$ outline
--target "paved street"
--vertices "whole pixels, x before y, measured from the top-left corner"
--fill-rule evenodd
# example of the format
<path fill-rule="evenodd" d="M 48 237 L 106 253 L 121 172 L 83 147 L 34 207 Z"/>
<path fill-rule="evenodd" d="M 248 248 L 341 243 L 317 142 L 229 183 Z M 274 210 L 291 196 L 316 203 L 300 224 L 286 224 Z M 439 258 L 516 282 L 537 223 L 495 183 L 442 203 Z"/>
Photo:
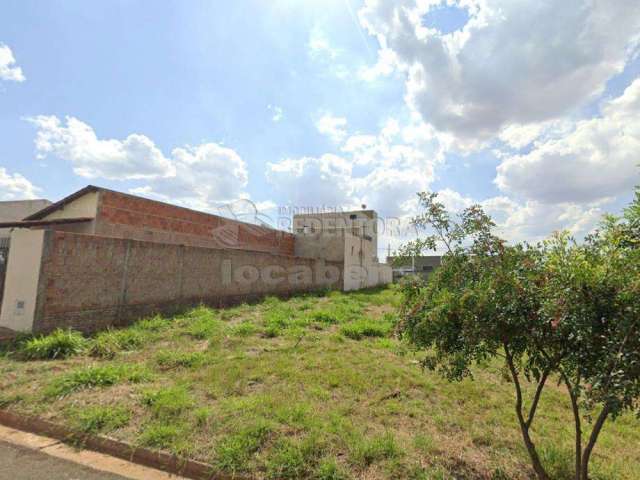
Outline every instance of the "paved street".
<path fill-rule="evenodd" d="M 39 451 L 25 448 L 0 441 L 0 480 L 37 480 L 41 479 L 52 480 L 129 480 L 125 477 L 98 471 L 61 459 L 43 453 Z"/>

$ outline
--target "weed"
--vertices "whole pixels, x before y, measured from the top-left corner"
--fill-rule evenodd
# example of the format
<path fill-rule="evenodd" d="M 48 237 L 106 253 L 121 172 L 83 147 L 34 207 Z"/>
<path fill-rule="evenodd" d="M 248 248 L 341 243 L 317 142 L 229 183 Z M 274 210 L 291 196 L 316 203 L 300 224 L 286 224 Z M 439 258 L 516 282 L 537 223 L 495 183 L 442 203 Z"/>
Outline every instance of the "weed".
<path fill-rule="evenodd" d="M 338 465 L 335 459 L 324 459 L 319 465 L 315 473 L 314 477 L 318 480 L 348 480 L 349 475 L 342 470 Z"/>
<path fill-rule="evenodd" d="M 388 335 L 391 329 L 391 324 L 365 319 L 364 319 L 341 326 L 340 332 L 345 336 L 352 339 L 359 340 L 365 337 L 384 337 Z"/>
<path fill-rule="evenodd" d="M 214 412 L 211 408 L 207 407 L 201 407 L 194 410 L 194 415 L 196 422 L 197 426 L 203 427 L 209 424 L 214 414 Z"/>
<path fill-rule="evenodd" d="M 82 353 L 87 348 L 88 342 L 81 333 L 71 330 L 57 329 L 49 335 L 28 339 L 20 346 L 20 352 L 26 359 L 49 359 L 64 358 Z"/>
<path fill-rule="evenodd" d="M 155 363 L 163 369 L 168 370 L 182 367 L 185 368 L 193 368 L 203 364 L 206 358 L 203 352 L 183 352 L 171 350 L 164 350 L 157 353 L 155 357 Z"/>
<path fill-rule="evenodd" d="M 316 442 L 315 438 L 311 437 L 301 442 L 293 442 L 287 439 L 282 440 L 277 443 L 274 450 L 266 461 L 267 474 L 267 478 L 272 479 L 296 479 L 306 477 L 314 470 L 321 452 L 319 445 Z"/>
<path fill-rule="evenodd" d="M 113 358 L 118 352 L 134 350 L 140 347 L 144 344 L 145 338 L 141 331 L 133 328 L 116 330 L 107 330 L 96 335 L 93 339 L 89 348 L 89 352 L 92 356 L 104 358 Z"/>
<path fill-rule="evenodd" d="M 166 329 L 170 326 L 170 320 L 158 315 L 149 318 L 143 319 L 135 323 L 133 327 L 134 328 L 144 332 L 159 332 Z"/>
<path fill-rule="evenodd" d="M 185 429 L 178 425 L 170 424 L 162 424 L 156 423 L 148 426 L 139 438 L 139 442 L 143 445 L 151 447 L 162 448 L 168 449 L 175 446 L 177 440 L 183 437 Z"/>
<path fill-rule="evenodd" d="M 353 464 L 361 468 L 365 468 L 372 464 L 382 460 L 396 458 L 400 455 L 400 450 L 392 434 L 388 432 L 380 436 L 375 437 L 371 439 L 356 439 L 353 443 L 350 459 Z"/>
<path fill-rule="evenodd" d="M 53 380 L 45 390 L 45 397 L 62 397 L 81 389 L 97 387 L 107 387 L 125 381 L 133 383 L 139 383 L 147 380 L 151 377 L 149 373 L 143 366 L 128 364 L 121 364 L 119 365 L 106 365 L 85 367 L 63 375 Z"/>
<path fill-rule="evenodd" d="M 310 316 L 313 321 L 329 324 L 333 324 L 338 323 L 338 319 L 336 317 L 335 313 L 332 313 L 326 310 L 319 310 L 312 312 Z"/>
<path fill-rule="evenodd" d="M 109 432 L 125 426 L 129 423 L 131 415 L 130 410 L 124 407 L 118 406 L 92 406 L 86 408 L 74 411 L 73 414 L 77 428 L 86 433 L 98 433 Z"/>
<path fill-rule="evenodd" d="M 265 423 L 258 423 L 224 439 L 219 443 L 216 449 L 216 456 L 215 465 L 220 469 L 232 473 L 236 473 L 247 469 L 247 464 L 251 456 L 261 448 L 271 431 L 271 427 Z"/>
<path fill-rule="evenodd" d="M 189 409 L 194 405 L 194 401 L 185 387 L 181 386 L 172 387 L 155 391 L 148 391 L 143 394 L 143 404 L 149 406 L 155 418 L 164 420 L 174 418 L 179 416 L 185 411 Z"/>
<path fill-rule="evenodd" d="M 236 336 L 243 337 L 247 337 L 252 335 L 257 332 L 257 326 L 250 322 L 243 322 L 231 328 L 231 333 Z"/>

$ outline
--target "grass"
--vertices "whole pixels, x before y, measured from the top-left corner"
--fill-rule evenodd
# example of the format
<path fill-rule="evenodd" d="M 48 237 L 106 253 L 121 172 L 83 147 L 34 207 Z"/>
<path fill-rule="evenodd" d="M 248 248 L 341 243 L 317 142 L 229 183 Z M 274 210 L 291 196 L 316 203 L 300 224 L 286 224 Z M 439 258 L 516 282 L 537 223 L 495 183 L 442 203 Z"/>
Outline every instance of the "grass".
<path fill-rule="evenodd" d="M 73 411 L 71 417 L 75 427 L 79 430 L 86 433 L 109 433 L 120 428 L 124 427 L 129 423 L 131 416 L 130 410 L 126 407 L 109 405 L 105 406 L 96 405 L 82 409 Z"/>
<path fill-rule="evenodd" d="M 65 331 L 37 339 L 42 345 L 63 345 L 62 338 L 80 339 L 78 348 L 60 350 L 51 362 L 55 348 L 37 349 L 45 353 L 25 362 L 25 340 L 0 354 L 0 406 L 13 411 L 33 414 L 92 433 L 102 433 L 139 445 L 170 451 L 212 464 L 220 473 L 255 476 L 260 479 L 283 478 L 323 479 L 459 479 L 529 480 L 530 469 L 513 414 L 513 386 L 504 380 L 499 362 L 474 369 L 475 381 L 449 382 L 420 368 L 421 357 L 393 336 L 399 297 L 391 288 L 350 293 L 328 292 L 285 299 L 269 298 L 260 303 L 219 310 L 201 306 L 174 317 L 149 317 L 127 328 L 110 330 L 89 338 Z M 571 465 L 572 430 L 570 406 L 563 390 L 552 383 L 544 394 L 533 428 L 544 461 L 557 479 L 564 480 Z M 604 480 L 640 478 L 640 420 L 624 415 L 615 422 L 606 424 L 594 454 L 593 479 Z M 525 386 L 526 393 L 531 396 L 532 386 Z"/>
<path fill-rule="evenodd" d="M 86 367 L 71 371 L 56 378 L 45 387 L 43 391 L 45 398 L 58 397 L 66 396 L 78 390 L 96 387 L 105 387 L 112 386 L 121 382 L 126 381 L 133 383 L 139 383 L 149 379 L 150 375 L 146 369 L 137 365 L 124 364 L 122 365 L 102 365 Z"/>
<path fill-rule="evenodd" d="M 58 329 L 49 335 L 32 338 L 25 341 L 20 347 L 20 354 L 27 359 L 49 359 L 64 358 L 82 353 L 88 347 L 88 342 L 80 333 L 69 330 Z"/>

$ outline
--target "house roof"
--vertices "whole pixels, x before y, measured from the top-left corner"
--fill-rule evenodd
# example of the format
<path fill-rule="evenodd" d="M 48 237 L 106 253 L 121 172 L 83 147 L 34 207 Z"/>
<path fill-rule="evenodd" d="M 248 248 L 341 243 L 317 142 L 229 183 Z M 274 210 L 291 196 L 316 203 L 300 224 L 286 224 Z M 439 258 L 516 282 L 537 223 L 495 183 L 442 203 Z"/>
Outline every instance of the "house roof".
<path fill-rule="evenodd" d="M 76 218 L 57 219 L 45 220 L 27 220 L 8 222 L 0 222 L 0 228 L 24 228 L 44 226 L 66 224 L 79 223 L 92 221 L 94 219 L 90 217 L 80 217 Z"/>
<path fill-rule="evenodd" d="M 100 187 L 89 185 L 80 190 L 48 206 L 43 209 L 36 212 L 31 215 L 24 218 L 23 221 L 39 220 L 45 217 L 51 213 L 61 208 L 72 201 L 85 195 L 88 193 L 93 192 L 100 190 Z"/>

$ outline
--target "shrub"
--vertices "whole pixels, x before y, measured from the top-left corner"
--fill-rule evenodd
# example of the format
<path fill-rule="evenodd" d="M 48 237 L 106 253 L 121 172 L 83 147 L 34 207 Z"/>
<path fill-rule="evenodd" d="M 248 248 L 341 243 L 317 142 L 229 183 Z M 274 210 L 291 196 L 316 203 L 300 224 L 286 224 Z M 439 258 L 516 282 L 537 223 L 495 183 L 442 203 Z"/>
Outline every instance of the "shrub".
<path fill-rule="evenodd" d="M 21 345 L 20 352 L 26 359 L 49 359 L 64 358 L 82 353 L 87 348 L 88 342 L 81 333 L 71 330 L 58 329 L 48 335 L 32 338 L 26 341 Z"/>
<path fill-rule="evenodd" d="M 132 383 L 138 383 L 148 380 L 150 376 L 149 372 L 143 367 L 138 365 L 124 364 L 116 365 L 92 366 L 73 371 L 63 375 L 53 380 L 45 390 L 45 396 L 50 397 L 55 397 L 64 396 L 84 388 L 103 387 L 114 385 L 123 381 L 128 381 Z"/>
<path fill-rule="evenodd" d="M 126 426 L 130 422 L 131 413 L 129 409 L 119 406 L 92 406 L 81 410 L 74 412 L 74 417 L 77 427 L 82 431 L 88 433 L 110 432 L 119 428 Z"/>

